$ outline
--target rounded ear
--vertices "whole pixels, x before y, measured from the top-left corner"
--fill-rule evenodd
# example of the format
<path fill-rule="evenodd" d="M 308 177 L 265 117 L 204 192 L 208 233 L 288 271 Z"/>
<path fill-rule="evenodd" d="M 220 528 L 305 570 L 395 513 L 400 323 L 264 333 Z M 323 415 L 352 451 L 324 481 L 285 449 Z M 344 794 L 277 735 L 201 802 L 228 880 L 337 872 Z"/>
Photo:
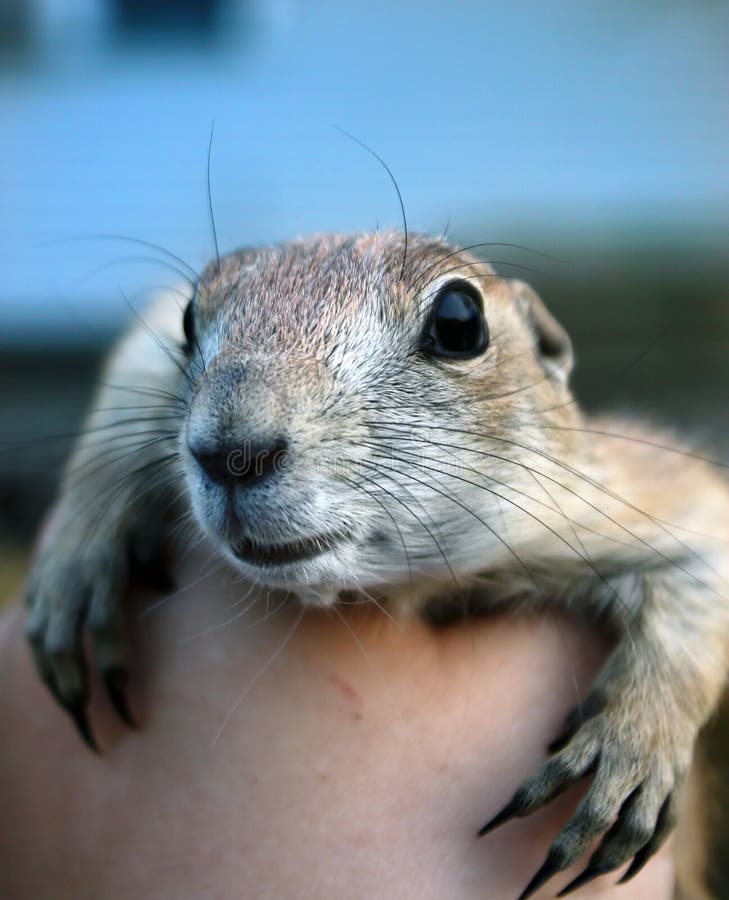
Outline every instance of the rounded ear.
<path fill-rule="evenodd" d="M 571 372 L 574 361 L 571 340 L 562 325 L 553 317 L 535 291 L 525 282 L 514 279 L 509 281 L 510 288 L 520 313 L 526 321 L 535 339 L 535 350 L 540 363 L 549 375 L 565 383 Z"/>

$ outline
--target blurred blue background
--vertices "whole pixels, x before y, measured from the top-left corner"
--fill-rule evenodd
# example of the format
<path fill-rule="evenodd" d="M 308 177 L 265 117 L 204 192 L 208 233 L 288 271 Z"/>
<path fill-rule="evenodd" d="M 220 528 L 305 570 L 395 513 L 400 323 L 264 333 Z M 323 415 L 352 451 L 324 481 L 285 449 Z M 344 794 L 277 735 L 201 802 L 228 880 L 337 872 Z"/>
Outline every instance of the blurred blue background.
<path fill-rule="evenodd" d="M 137 248 L 100 242 L 44 243 L 83 235 L 115 233 L 153 240 L 200 266 L 212 253 L 205 182 L 208 136 L 215 119 L 212 177 L 213 201 L 221 248 L 275 240 L 314 230 L 352 230 L 399 223 L 397 201 L 382 170 L 332 126 L 352 131 L 384 157 L 400 182 L 411 228 L 473 235 L 482 240 L 520 240 L 547 250 L 579 237 L 597 245 L 605 233 L 637 228 L 679 232 L 682 240 L 725 246 L 729 230 L 729 4 L 705 0 L 596 4 L 571 0 L 513 3 L 371 1 L 365 4 L 284 0 L 0 0 L 3 28 L 0 77 L 0 295 L 3 340 L 93 340 L 128 316 L 119 288 L 129 294 L 168 276 L 162 267 L 132 262 L 100 268 L 124 257 L 145 255 Z"/>

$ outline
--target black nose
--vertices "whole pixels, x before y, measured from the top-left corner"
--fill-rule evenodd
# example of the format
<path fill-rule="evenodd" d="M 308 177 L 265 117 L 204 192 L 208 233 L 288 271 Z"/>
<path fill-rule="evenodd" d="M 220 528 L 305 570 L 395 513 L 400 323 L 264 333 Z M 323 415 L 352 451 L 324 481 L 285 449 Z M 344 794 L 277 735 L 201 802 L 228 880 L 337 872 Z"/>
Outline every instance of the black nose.
<path fill-rule="evenodd" d="M 287 442 L 283 437 L 267 443 L 255 443 L 248 441 L 236 446 L 208 445 L 188 444 L 190 451 L 206 475 L 215 483 L 232 487 L 251 487 L 262 482 L 278 472 L 287 464 L 289 458 Z"/>

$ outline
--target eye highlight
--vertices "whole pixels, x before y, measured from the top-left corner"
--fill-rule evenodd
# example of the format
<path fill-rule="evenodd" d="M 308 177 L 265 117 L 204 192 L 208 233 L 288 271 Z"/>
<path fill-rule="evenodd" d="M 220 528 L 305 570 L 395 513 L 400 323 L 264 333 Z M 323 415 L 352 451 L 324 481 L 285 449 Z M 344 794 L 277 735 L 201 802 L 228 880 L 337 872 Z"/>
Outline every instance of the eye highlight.
<path fill-rule="evenodd" d="M 185 343 L 182 348 L 186 354 L 191 355 L 195 341 L 195 328 L 193 302 L 191 299 L 185 308 L 183 316 L 183 330 L 185 338 Z"/>
<path fill-rule="evenodd" d="M 482 311 L 480 294 L 472 285 L 465 281 L 453 281 L 443 286 L 436 296 L 430 316 L 421 343 L 421 348 L 432 355 L 456 359 L 468 359 L 484 353 L 489 343 L 489 329 Z"/>

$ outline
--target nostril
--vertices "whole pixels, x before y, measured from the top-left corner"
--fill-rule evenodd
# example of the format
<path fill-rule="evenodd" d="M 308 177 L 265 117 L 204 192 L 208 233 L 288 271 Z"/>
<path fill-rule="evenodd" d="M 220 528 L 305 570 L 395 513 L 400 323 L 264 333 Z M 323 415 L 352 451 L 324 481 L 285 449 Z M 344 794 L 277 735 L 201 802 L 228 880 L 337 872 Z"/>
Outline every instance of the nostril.
<path fill-rule="evenodd" d="M 282 469 L 288 461 L 288 443 L 284 438 L 280 438 L 269 443 L 247 441 L 236 447 L 228 447 L 206 448 L 190 446 L 190 451 L 207 476 L 215 483 L 241 487 L 248 487 L 261 482 Z"/>
<path fill-rule="evenodd" d="M 224 483 L 231 478 L 231 474 L 228 462 L 228 454 L 224 451 L 199 448 L 190 446 L 190 450 L 193 456 L 201 468 L 210 479 L 217 483 Z"/>
<path fill-rule="evenodd" d="M 268 444 L 245 442 L 241 447 L 230 453 L 226 461 L 231 474 L 238 484 L 242 486 L 252 485 L 269 477 L 282 469 L 288 458 L 288 443 L 283 439 L 279 439 Z"/>

